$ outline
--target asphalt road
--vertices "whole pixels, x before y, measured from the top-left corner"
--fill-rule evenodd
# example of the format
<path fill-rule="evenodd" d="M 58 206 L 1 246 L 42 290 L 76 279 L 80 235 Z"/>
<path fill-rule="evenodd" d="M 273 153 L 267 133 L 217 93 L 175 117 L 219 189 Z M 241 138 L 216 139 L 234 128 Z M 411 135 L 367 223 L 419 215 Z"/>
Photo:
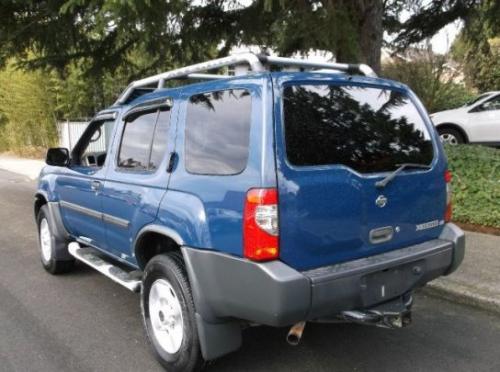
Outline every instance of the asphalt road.
<path fill-rule="evenodd" d="M 0 371 L 35 371 L 39 372 L 52 371 L 161 371 L 148 349 L 143 332 L 140 317 L 138 296 L 121 287 L 91 269 L 81 265 L 72 274 L 56 277 L 46 274 L 39 261 L 32 210 L 34 183 L 14 174 L 0 170 Z M 337 325 L 308 324 L 301 344 L 297 347 L 288 346 L 285 342 L 286 330 L 261 327 L 245 330 L 243 349 L 217 361 L 209 366 L 210 371 L 446 371 L 500 371 L 500 318 L 485 312 L 417 294 L 413 325 L 403 330 L 387 330 L 345 324 Z"/>

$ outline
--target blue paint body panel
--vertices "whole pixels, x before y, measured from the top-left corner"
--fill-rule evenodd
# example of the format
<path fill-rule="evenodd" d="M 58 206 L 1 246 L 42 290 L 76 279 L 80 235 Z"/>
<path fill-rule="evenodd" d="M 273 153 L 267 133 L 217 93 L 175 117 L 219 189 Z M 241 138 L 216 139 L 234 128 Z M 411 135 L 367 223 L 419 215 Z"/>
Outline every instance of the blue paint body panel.
<path fill-rule="evenodd" d="M 443 217 L 446 206 L 446 185 L 443 176 L 447 165 L 440 143 L 426 112 L 419 101 L 406 87 L 377 79 L 341 76 L 333 80 L 323 74 L 280 74 L 274 78 L 275 94 L 275 118 L 280 218 L 280 257 L 284 262 L 297 269 L 304 270 L 373 255 L 423 242 L 438 237 L 444 225 Z M 375 188 L 375 182 L 387 176 L 389 172 L 361 174 L 345 166 L 335 165 L 296 167 L 289 163 L 286 156 L 283 125 L 282 94 L 283 87 L 289 84 L 346 84 L 364 87 L 383 87 L 407 93 L 419 111 L 433 140 L 434 156 L 430 170 L 409 170 L 401 174 L 382 190 Z M 369 241 L 370 230 L 391 226 L 397 231 L 388 243 L 374 244 Z M 416 231 L 416 225 L 436 220 L 442 222 L 437 228 Z M 383 208 L 376 207 L 375 201 L 380 194 L 388 198 L 387 206 Z"/>
<path fill-rule="evenodd" d="M 404 85 L 382 79 L 319 73 L 261 73 L 161 90 L 139 97 L 129 104 L 110 108 L 117 112 L 111 148 L 102 167 L 93 171 L 83 167 L 46 167 L 40 176 L 39 191 L 52 201 L 64 201 L 90 209 L 109 217 L 100 219 L 62 207 L 63 223 L 73 238 L 85 236 L 106 253 L 136 267 L 133 244 L 139 231 L 147 225 L 163 225 L 176 232 L 187 246 L 218 251 L 242 257 L 242 216 L 246 192 L 253 187 L 279 187 L 280 241 L 280 260 L 300 271 L 397 249 L 438 237 L 442 227 L 420 231 L 415 230 L 416 224 L 442 219 L 445 210 L 446 190 L 443 175 L 447 165 L 443 150 L 424 109 L 416 97 Z M 377 208 L 373 202 L 380 193 L 374 186 L 374 182 L 384 177 L 387 173 L 363 175 L 339 165 L 298 168 L 287 163 L 284 145 L 281 97 L 283 86 L 292 83 L 306 83 L 351 84 L 395 89 L 409 94 L 423 117 L 433 140 L 434 156 L 431 170 L 405 172 L 382 191 L 389 201 L 386 209 Z M 185 123 L 187 103 L 191 95 L 235 88 L 248 89 L 252 98 L 249 156 L 246 168 L 239 174 L 224 176 L 192 174 L 185 169 Z M 150 100 L 170 97 L 175 104 L 171 110 L 169 138 L 162 162 L 156 172 L 128 172 L 117 169 L 116 159 L 124 124 L 122 117 L 131 107 Z M 388 243 L 373 245 L 368 240 L 369 230 L 389 225 L 398 227 L 399 231 Z M 172 174 L 166 171 L 172 151 L 178 155 Z M 89 184 L 93 180 L 100 180 L 104 186 L 97 192 L 92 191 Z M 108 222 L 112 217 L 129 222 L 126 227 Z"/>

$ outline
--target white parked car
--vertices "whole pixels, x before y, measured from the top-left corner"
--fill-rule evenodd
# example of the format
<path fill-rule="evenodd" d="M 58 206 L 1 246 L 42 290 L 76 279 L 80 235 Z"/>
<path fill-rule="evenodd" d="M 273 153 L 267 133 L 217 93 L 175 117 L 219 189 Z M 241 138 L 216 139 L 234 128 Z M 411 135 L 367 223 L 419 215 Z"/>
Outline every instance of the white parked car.
<path fill-rule="evenodd" d="M 492 91 L 480 95 L 473 100 L 461 107 L 455 109 L 438 112 L 430 115 L 443 143 L 453 145 L 464 143 L 474 143 L 495 146 L 500 146 L 500 91 Z"/>

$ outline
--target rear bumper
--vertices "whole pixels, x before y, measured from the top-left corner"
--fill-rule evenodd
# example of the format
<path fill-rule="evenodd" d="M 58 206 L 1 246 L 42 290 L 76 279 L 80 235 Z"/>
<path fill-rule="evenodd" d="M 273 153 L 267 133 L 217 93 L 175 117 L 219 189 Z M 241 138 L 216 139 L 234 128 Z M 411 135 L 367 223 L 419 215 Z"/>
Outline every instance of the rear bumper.
<path fill-rule="evenodd" d="M 416 245 L 378 255 L 307 271 L 299 272 L 279 261 L 258 263 L 216 252 L 184 247 L 183 251 L 192 285 L 197 312 L 207 321 L 215 321 L 224 318 L 236 318 L 273 326 L 284 326 L 306 319 L 312 319 L 337 313 L 341 311 L 369 307 L 385 301 L 417 288 L 442 275 L 450 274 L 459 266 L 464 257 L 465 241 L 463 232 L 454 224 L 446 224 L 440 238 Z M 382 291 L 383 282 L 399 281 L 397 285 L 389 285 Z"/>
<path fill-rule="evenodd" d="M 440 238 L 419 244 L 373 256 L 303 272 L 298 272 L 280 261 L 258 263 L 216 252 L 183 247 L 183 253 L 192 287 L 198 320 L 214 325 L 233 319 L 239 319 L 272 326 L 287 326 L 299 321 L 331 316 L 347 310 L 368 308 L 405 294 L 442 275 L 446 275 L 454 271 L 460 264 L 464 258 L 465 240 L 463 232 L 454 224 L 446 224 Z"/>
<path fill-rule="evenodd" d="M 450 269 L 453 259 L 454 243 L 445 240 L 437 239 L 420 244 L 374 256 L 308 271 L 302 273 L 311 281 L 311 305 L 307 315 L 308 319 L 324 317 L 339 313 L 345 310 L 358 309 L 366 309 L 400 296 L 416 288 L 423 286 L 428 282 L 444 274 Z"/>

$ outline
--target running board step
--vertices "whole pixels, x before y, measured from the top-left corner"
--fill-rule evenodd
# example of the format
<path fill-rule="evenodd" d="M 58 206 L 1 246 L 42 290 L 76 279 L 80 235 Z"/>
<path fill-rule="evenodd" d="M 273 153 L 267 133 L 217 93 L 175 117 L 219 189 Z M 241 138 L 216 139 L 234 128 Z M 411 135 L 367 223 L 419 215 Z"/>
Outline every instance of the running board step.
<path fill-rule="evenodd" d="M 141 281 L 137 276 L 137 271 L 128 272 L 125 270 L 106 260 L 107 259 L 95 249 L 87 247 L 82 248 L 78 242 L 71 242 L 68 246 L 68 250 L 71 255 L 80 261 L 81 261 L 100 272 L 119 284 L 134 292 L 139 292 L 141 287 Z"/>

